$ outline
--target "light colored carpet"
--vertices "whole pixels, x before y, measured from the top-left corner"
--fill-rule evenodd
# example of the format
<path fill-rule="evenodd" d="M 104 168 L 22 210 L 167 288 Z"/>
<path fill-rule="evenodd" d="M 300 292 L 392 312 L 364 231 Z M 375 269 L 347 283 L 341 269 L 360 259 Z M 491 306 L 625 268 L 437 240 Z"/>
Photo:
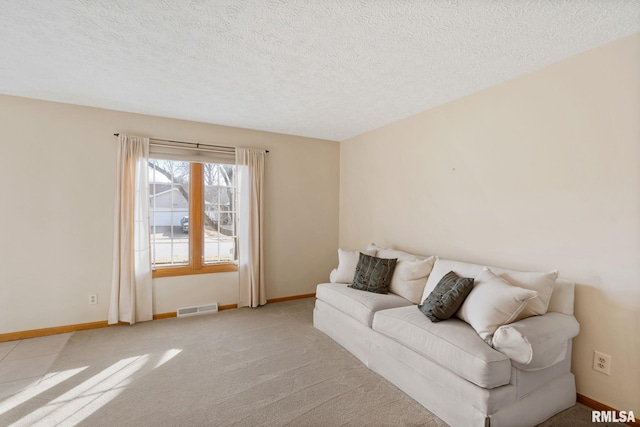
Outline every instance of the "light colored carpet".
<path fill-rule="evenodd" d="M 238 309 L 197 317 L 159 320 L 140 324 L 77 332 L 73 334 L 46 376 L 40 383 L 0 402 L 0 425 L 33 426 L 71 425 L 92 426 L 446 426 L 443 422 L 388 382 L 371 371 L 329 338 L 312 327 L 312 311 L 314 302 L 313 298 L 269 305 L 256 309 Z M 578 405 L 543 423 L 544 427 L 591 425 L 589 408 Z"/>

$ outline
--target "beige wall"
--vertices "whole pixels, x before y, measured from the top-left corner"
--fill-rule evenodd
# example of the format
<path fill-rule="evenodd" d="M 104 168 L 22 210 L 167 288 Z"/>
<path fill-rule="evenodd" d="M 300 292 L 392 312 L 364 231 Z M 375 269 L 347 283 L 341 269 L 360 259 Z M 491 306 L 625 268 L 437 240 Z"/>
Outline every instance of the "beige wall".
<path fill-rule="evenodd" d="M 559 268 L 561 278 L 576 281 L 576 315 L 583 331 L 575 341 L 573 366 L 579 393 L 622 410 L 640 410 L 640 157 L 640 35 L 635 35 L 443 106 L 341 142 L 340 247 L 361 248 L 372 242 L 420 253 L 517 269 L 543 271 Z M 591 370 L 594 349 L 613 356 L 610 377 Z"/>
<path fill-rule="evenodd" d="M 269 299 L 312 293 L 317 283 L 324 280 L 335 264 L 338 232 L 339 145 L 335 142 L 133 114 L 0 95 L 0 180 L 2 184 L 0 218 L 0 333 L 106 320 L 113 258 L 113 225 L 116 143 L 115 132 L 224 145 L 264 148 L 269 150 L 266 166 L 265 246 L 267 294 Z M 154 313 L 174 312 L 178 307 L 218 301 L 222 305 L 238 303 L 237 272 L 154 279 Z M 88 294 L 99 294 L 99 305 L 88 305 Z"/>

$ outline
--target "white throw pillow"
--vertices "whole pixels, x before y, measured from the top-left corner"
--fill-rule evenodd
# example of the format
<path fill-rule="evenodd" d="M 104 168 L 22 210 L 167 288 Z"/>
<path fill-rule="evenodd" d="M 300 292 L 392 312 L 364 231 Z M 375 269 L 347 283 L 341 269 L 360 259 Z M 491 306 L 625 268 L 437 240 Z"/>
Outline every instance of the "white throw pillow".
<path fill-rule="evenodd" d="M 499 277 L 485 267 L 474 280 L 474 287 L 469 294 L 456 314 L 460 318 L 472 326 L 485 342 L 491 345 L 493 335 L 498 327 L 515 321 L 528 302 L 537 296 L 537 292 L 512 285 Z"/>
<path fill-rule="evenodd" d="M 566 297 L 567 293 L 557 298 L 555 294 L 559 287 L 557 283 L 557 269 L 548 273 L 534 272 L 522 272 L 496 267 L 488 267 L 493 273 L 515 286 L 533 290 L 539 293 L 539 297 L 529 302 L 517 320 L 537 314 L 543 314 L 549 311 L 549 307 L 554 306 L 554 311 L 566 312 L 572 315 L 573 300 Z M 453 271 L 461 277 L 476 277 L 487 266 L 438 258 L 430 274 L 422 296 L 422 301 L 433 291 L 442 277 L 450 271 Z M 558 299 L 563 302 L 556 304 L 552 304 L 554 299 Z M 569 282 L 564 282 L 561 290 L 568 289 L 566 285 Z"/>
<path fill-rule="evenodd" d="M 376 250 L 350 251 L 338 249 L 339 264 L 335 275 L 331 278 L 333 283 L 343 283 L 352 284 L 355 274 L 356 267 L 358 263 L 360 251 L 361 253 L 371 256 L 375 256 Z"/>
<path fill-rule="evenodd" d="M 426 257 L 409 253 L 394 249 L 383 248 L 371 243 L 367 249 L 377 249 L 377 257 L 389 259 L 397 259 L 397 261 L 390 285 L 389 291 L 393 293 L 401 296 L 415 304 L 420 304 L 422 301 L 422 294 L 428 278 L 437 257 Z"/>
<path fill-rule="evenodd" d="M 337 268 L 334 268 L 331 272 L 329 278 L 329 279 L 331 283 L 338 283 L 336 282 L 337 272 Z"/>
<path fill-rule="evenodd" d="M 377 256 L 377 251 L 385 249 L 379 246 L 374 243 L 370 243 L 372 244 L 369 244 L 366 250 L 369 251 L 374 250 L 372 251 L 376 251 L 376 255 L 375 253 L 374 256 Z"/>
<path fill-rule="evenodd" d="M 511 285 L 526 289 L 532 290 L 537 292 L 538 296 L 528 302 L 523 310 L 517 317 L 516 321 L 533 316 L 546 314 L 555 285 L 558 274 L 557 269 L 548 273 L 526 272 L 498 272 L 491 270 L 495 274 L 506 281 Z"/>
<path fill-rule="evenodd" d="M 430 257 L 423 260 L 402 260 L 398 259 L 391 281 L 389 290 L 393 293 L 401 296 L 415 304 L 421 304 L 421 297 L 429 275 L 433 267 L 435 261 L 435 257 Z"/>
<path fill-rule="evenodd" d="M 399 261 L 405 261 L 424 260 L 428 257 L 417 255 L 394 249 L 390 249 L 377 247 L 377 257 L 382 258 L 391 259 L 395 258 Z M 369 249 L 370 248 L 376 245 L 370 245 Z"/>

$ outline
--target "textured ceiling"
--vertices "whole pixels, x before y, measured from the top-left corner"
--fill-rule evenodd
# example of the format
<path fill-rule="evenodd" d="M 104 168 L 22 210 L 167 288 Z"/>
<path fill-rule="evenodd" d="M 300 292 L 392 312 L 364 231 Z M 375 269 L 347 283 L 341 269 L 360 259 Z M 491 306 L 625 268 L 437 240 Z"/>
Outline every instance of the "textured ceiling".
<path fill-rule="evenodd" d="M 510 79 L 603 44 L 640 31 L 640 2 L 636 0 L 215 0 L 89 0 L 0 0 L 0 93 L 154 115 L 335 140 L 351 137 Z"/>

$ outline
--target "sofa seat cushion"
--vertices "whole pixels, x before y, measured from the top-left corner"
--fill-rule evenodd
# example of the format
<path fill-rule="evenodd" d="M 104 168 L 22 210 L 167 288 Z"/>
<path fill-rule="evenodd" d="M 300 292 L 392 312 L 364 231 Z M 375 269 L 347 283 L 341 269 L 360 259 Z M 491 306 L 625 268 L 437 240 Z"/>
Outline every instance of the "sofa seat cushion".
<path fill-rule="evenodd" d="M 416 307 L 412 303 L 404 298 L 394 294 L 379 294 L 350 288 L 347 284 L 335 283 L 326 283 L 317 285 L 316 298 L 330 305 L 353 318 L 368 327 L 371 327 L 375 312 L 391 308 L 410 306 Z"/>
<path fill-rule="evenodd" d="M 374 330 L 402 344 L 465 379 L 481 387 L 490 389 L 510 383 L 511 369 L 511 362 L 508 357 L 492 348 L 483 341 L 471 326 L 461 320 L 453 318 L 445 321 L 433 323 L 415 306 L 397 308 L 381 311 L 375 314 L 372 326 Z"/>

